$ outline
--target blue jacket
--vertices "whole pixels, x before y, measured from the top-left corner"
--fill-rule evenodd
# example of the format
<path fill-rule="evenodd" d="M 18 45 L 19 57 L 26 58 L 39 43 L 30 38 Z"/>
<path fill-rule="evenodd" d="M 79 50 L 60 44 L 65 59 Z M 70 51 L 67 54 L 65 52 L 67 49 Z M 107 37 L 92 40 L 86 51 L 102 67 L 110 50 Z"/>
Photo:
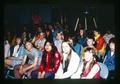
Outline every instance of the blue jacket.
<path fill-rule="evenodd" d="M 84 48 L 86 44 L 86 37 L 78 37 L 78 43 L 82 45 Z"/>
<path fill-rule="evenodd" d="M 104 62 L 105 66 L 106 64 L 110 72 L 111 71 L 115 70 L 115 55 L 114 53 L 112 57 L 111 55 L 111 51 L 109 50 L 106 55 L 105 57 L 106 57 L 105 61 Z"/>
<path fill-rule="evenodd" d="M 81 44 L 77 43 L 73 46 L 73 47 L 76 53 L 80 56 L 81 56 L 81 52 L 82 48 Z"/>

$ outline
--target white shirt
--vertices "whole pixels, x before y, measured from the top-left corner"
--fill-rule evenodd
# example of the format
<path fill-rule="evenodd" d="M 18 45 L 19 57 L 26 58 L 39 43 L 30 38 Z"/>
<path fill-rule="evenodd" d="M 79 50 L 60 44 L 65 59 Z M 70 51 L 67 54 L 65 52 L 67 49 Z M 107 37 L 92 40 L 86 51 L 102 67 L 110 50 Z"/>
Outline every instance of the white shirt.
<path fill-rule="evenodd" d="M 62 40 L 55 40 L 54 43 L 57 48 L 59 53 L 61 54 L 62 50 L 61 46 L 62 44 Z"/>
<path fill-rule="evenodd" d="M 14 50 L 12 56 L 17 57 L 18 57 L 18 53 L 19 45 L 16 45 L 14 48 Z"/>
<path fill-rule="evenodd" d="M 77 70 L 79 65 L 80 59 L 80 57 L 76 54 L 78 53 L 76 53 L 73 51 L 72 50 L 71 57 L 68 67 L 67 71 L 64 73 L 63 72 L 62 64 L 60 62 L 60 65 L 58 69 L 58 70 L 55 75 L 55 79 L 62 79 L 71 77 Z"/>

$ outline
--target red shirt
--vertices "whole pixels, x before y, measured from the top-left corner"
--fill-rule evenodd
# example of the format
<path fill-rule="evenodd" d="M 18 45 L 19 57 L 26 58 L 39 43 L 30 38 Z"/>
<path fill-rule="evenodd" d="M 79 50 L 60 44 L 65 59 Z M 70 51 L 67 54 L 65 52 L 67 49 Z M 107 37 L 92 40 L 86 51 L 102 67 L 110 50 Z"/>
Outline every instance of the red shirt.
<path fill-rule="evenodd" d="M 90 68 L 89 70 L 85 70 L 83 73 L 82 77 L 86 77 L 89 73 L 91 70 Z M 93 78 L 94 79 L 100 79 L 100 69 L 95 75 Z M 96 62 L 93 66 L 96 64 L 100 67 L 98 63 Z"/>
<path fill-rule="evenodd" d="M 44 70 L 46 72 L 53 71 L 55 74 L 58 69 L 60 64 L 60 61 L 61 57 L 58 51 L 55 51 L 55 52 L 54 56 L 55 54 L 54 59 L 54 67 L 52 69 L 51 64 L 51 60 L 52 58 L 50 52 L 47 52 L 46 56 L 47 54 L 46 58 L 45 62 L 46 60 L 46 66 L 44 68 L 44 64 L 43 57 L 42 58 L 41 64 L 40 65 L 38 71 L 42 73 Z"/>
<path fill-rule="evenodd" d="M 105 41 L 103 37 L 103 36 L 100 35 L 98 38 L 97 40 L 96 38 L 96 48 L 97 50 L 101 50 L 103 48 Z"/>

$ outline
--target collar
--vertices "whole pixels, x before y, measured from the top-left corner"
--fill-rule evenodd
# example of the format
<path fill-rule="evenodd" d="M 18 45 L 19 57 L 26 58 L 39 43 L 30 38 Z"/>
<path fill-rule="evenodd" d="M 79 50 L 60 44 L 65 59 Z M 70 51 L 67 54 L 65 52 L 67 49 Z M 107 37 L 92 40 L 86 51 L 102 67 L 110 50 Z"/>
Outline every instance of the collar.
<path fill-rule="evenodd" d="M 99 33 L 96 37 L 95 35 L 95 40 L 97 40 L 99 38 L 100 34 Z"/>

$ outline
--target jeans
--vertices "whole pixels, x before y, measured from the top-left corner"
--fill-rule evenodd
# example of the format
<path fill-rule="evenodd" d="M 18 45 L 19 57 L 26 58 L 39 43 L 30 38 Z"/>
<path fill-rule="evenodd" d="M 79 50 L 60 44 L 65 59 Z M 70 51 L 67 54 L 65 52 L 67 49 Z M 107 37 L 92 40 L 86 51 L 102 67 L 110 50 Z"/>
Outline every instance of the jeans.
<path fill-rule="evenodd" d="M 31 72 L 31 78 L 36 78 L 34 79 L 38 78 L 38 70 L 35 70 Z"/>
<path fill-rule="evenodd" d="M 55 75 L 55 73 L 53 72 L 46 72 L 44 76 L 44 79 L 54 79 Z M 38 70 L 34 70 L 33 72 L 32 70 L 31 77 L 32 78 L 36 78 L 34 79 L 38 78 Z"/>
<path fill-rule="evenodd" d="M 55 73 L 53 72 L 47 72 L 46 74 L 45 72 L 44 79 L 54 79 L 55 75 Z"/>

